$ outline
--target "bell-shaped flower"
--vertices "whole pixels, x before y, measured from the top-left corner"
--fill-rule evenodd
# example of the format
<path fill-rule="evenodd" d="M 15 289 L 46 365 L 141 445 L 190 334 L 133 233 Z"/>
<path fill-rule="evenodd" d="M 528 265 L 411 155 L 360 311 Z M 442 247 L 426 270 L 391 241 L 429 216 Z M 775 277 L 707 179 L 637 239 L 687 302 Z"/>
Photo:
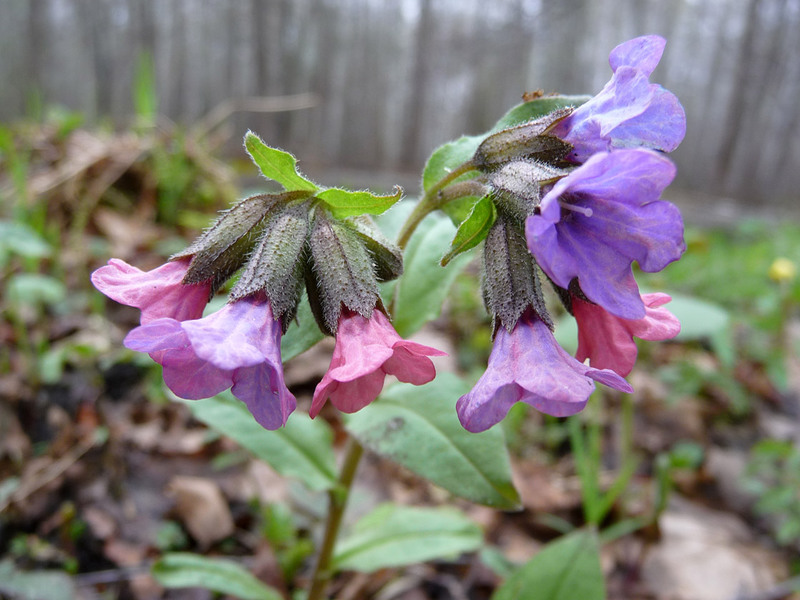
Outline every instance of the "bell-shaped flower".
<path fill-rule="evenodd" d="M 470 432 L 484 431 L 502 420 L 515 403 L 524 402 L 546 414 L 560 417 L 574 415 L 582 410 L 595 387 L 595 381 L 624 392 L 633 392 L 631 386 L 621 377 L 612 371 L 593 368 L 580 363 L 559 346 L 548 326 L 538 318 L 532 310 L 528 310 L 509 333 L 504 327 L 498 328 L 487 369 L 470 392 L 459 399 L 456 408 L 462 426 Z"/>
<path fill-rule="evenodd" d="M 92 283 L 100 292 L 119 303 L 141 309 L 140 323 L 144 324 L 159 318 L 170 318 L 180 321 L 199 318 L 202 314 L 211 293 L 211 282 L 189 285 L 182 283 L 191 259 L 186 258 L 168 262 L 150 271 L 144 272 L 119 259 L 110 259 L 108 264 L 94 271 L 91 276 Z"/>
<path fill-rule="evenodd" d="M 529 217 L 526 222 L 526 235 L 530 251 L 553 282 L 566 290 L 576 276 L 586 297 L 616 316 L 627 319 L 645 318 L 645 309 L 632 273 L 632 263 L 635 259 L 644 272 L 657 272 L 681 256 L 685 249 L 682 218 L 677 207 L 658 198 L 675 174 L 675 167 L 667 158 L 653 151 L 640 149 L 595 154 L 588 161 L 554 184 L 541 201 L 540 214 Z"/>
<path fill-rule="evenodd" d="M 254 295 L 229 303 L 215 313 L 201 319 L 181 321 L 171 318 L 156 319 L 132 330 L 125 339 L 125 346 L 136 351 L 148 352 L 155 361 L 162 365 L 165 383 L 177 396 L 187 399 L 198 399 L 212 396 L 232 386 L 232 394 L 244 402 L 259 424 L 270 430 L 283 426 L 296 405 L 295 398 L 285 385 L 280 354 L 281 324 L 273 316 L 270 304 L 264 295 Z"/>
<path fill-rule="evenodd" d="M 646 314 L 644 318 L 633 320 L 624 319 L 614 316 L 599 306 L 572 295 L 572 310 L 578 325 L 578 347 L 576 355 L 577 360 L 584 362 L 588 357 L 591 367 L 601 369 L 610 369 L 622 376 L 627 376 L 633 368 L 637 355 L 637 348 L 634 337 L 646 340 L 657 341 L 672 339 L 680 332 L 680 323 L 676 317 L 662 306 L 672 300 L 669 295 L 661 293 L 642 294 Z"/>
<path fill-rule="evenodd" d="M 312 418 L 318 414 L 328 399 L 339 410 L 346 413 L 356 412 L 376 399 L 383 387 L 385 375 L 392 375 L 402 382 L 422 385 L 431 381 L 435 376 L 435 368 L 428 356 L 442 356 L 446 353 L 424 345 L 405 340 L 398 335 L 384 313 L 377 306 L 369 319 L 344 307 L 338 321 L 335 345 L 329 369 L 315 389 L 310 414 Z"/>
<path fill-rule="evenodd" d="M 685 135 L 686 127 L 685 113 L 676 96 L 659 85 L 650 83 L 649 77 L 661 58 L 666 42 L 661 36 L 649 35 L 627 41 L 613 49 L 608 59 L 614 75 L 601 92 L 582 105 L 555 126 L 552 133 L 573 145 L 573 150 L 565 157 L 573 163 L 585 163 L 593 153 L 615 149 L 642 147 L 669 152 L 677 148 Z"/>

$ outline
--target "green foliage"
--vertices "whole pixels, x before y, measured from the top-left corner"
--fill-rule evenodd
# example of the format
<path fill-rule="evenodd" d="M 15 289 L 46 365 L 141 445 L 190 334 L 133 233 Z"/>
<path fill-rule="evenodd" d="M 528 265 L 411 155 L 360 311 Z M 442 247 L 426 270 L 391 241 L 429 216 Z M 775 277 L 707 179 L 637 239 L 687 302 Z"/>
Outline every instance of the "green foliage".
<path fill-rule="evenodd" d="M 337 544 L 333 564 L 335 568 L 371 572 L 384 568 L 403 566 L 438 558 L 455 558 L 460 554 L 478 550 L 484 541 L 481 529 L 458 510 L 447 508 L 418 508 L 384 504 L 360 520 L 355 526 L 352 532 Z"/>
<path fill-rule="evenodd" d="M 323 200 L 335 217 L 341 219 L 352 216 L 367 215 L 378 215 L 386 211 L 399 201 L 403 193 L 401 187 L 395 187 L 395 194 L 380 196 L 364 191 L 353 192 L 337 188 L 329 188 L 317 194 L 317 198 Z"/>
<path fill-rule="evenodd" d="M 771 527 L 776 540 L 783 545 L 793 544 L 800 540 L 800 449 L 792 441 L 786 440 L 765 439 L 759 442 L 752 448 L 750 460 L 746 468 L 743 483 L 746 489 L 758 498 L 754 509 L 762 515 L 771 517 Z"/>
<path fill-rule="evenodd" d="M 401 336 L 406 337 L 418 330 L 426 323 L 438 317 L 442 309 L 442 305 L 456 276 L 468 263 L 472 257 L 470 253 L 464 253 L 451 260 L 445 268 L 440 267 L 441 257 L 447 252 L 448 241 L 454 237 L 455 229 L 450 220 L 434 213 L 421 223 L 407 245 L 404 257 L 404 276 L 394 285 L 394 298 L 393 323 L 395 328 Z"/>
<path fill-rule="evenodd" d="M 312 420 L 303 414 L 293 414 L 286 427 L 273 431 L 267 431 L 256 422 L 244 404 L 227 391 L 210 399 L 185 402 L 195 417 L 213 429 L 230 437 L 284 476 L 299 479 L 311 490 L 318 491 L 330 489 L 335 486 L 337 477 L 332 446 L 332 433 L 329 426 L 322 419 Z"/>
<path fill-rule="evenodd" d="M 190 553 L 170 553 L 164 555 L 152 567 L 152 575 L 163 586 L 169 588 L 203 588 L 245 600 L 282 600 L 283 596 L 275 589 L 264 584 L 247 571 L 243 566 L 231 561 L 220 559 L 213 559 Z"/>
<path fill-rule="evenodd" d="M 298 307 L 298 311 L 295 319 L 281 340 L 281 352 L 282 360 L 285 362 L 307 350 L 317 343 L 325 337 L 317 325 L 312 313 L 307 297 L 304 295 Z"/>
<path fill-rule="evenodd" d="M 502 430 L 498 427 L 479 434 L 468 433 L 460 424 L 454 410 L 458 397 L 469 391 L 470 386 L 452 374 L 440 373 L 434 381 L 421 387 L 404 384 L 396 384 L 382 394 L 379 400 L 347 418 L 345 427 L 363 445 L 378 454 L 394 461 L 456 495 L 474 502 L 507 510 L 518 509 L 520 500 L 511 480 L 510 466 Z"/>
<path fill-rule="evenodd" d="M 468 216 L 459 225 L 455 236 L 447 253 L 440 261 L 440 266 L 445 267 L 454 258 L 464 252 L 473 248 L 485 239 L 496 217 L 494 205 L 490 197 L 486 196 L 474 204 Z"/>
<path fill-rule="evenodd" d="M 72 600 L 78 597 L 76 587 L 71 578 L 62 572 L 51 570 L 40 570 L 24 571 L 17 568 L 12 560 L 2 560 L 0 564 L 0 596 L 13 598 L 17 600 Z"/>
<path fill-rule="evenodd" d="M 525 598 L 548 600 L 604 600 L 606 596 L 604 579 L 600 561 L 598 538 L 594 530 L 581 530 L 560 538 L 549 544 L 528 562 L 513 573 L 493 595 L 491 600 L 517 600 Z"/>
<path fill-rule="evenodd" d="M 248 131 L 245 137 L 245 148 L 265 178 L 273 180 L 285 187 L 287 191 L 300 190 L 318 191 L 317 186 L 299 173 L 296 160 L 291 154 L 268 146 L 252 131 Z"/>
<path fill-rule="evenodd" d="M 500 119 L 490 131 L 474 136 L 464 136 L 441 146 L 434 151 L 424 167 L 423 176 L 423 188 L 426 192 L 447 175 L 472 158 L 481 142 L 491 133 L 541 117 L 559 108 L 579 105 L 588 100 L 589 96 L 548 96 L 525 102 L 511 109 Z M 465 198 L 446 205 L 443 210 L 453 221 L 455 225 L 459 225 L 469 215 L 476 198 Z M 468 173 L 454 181 L 462 181 L 472 178 Z"/>

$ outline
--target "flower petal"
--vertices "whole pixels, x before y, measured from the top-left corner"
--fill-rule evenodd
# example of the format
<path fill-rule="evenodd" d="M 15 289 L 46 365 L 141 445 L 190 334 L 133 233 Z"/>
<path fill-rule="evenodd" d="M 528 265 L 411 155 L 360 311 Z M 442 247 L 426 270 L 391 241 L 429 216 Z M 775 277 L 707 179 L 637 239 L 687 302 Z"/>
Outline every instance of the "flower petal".
<path fill-rule="evenodd" d="M 182 281 L 188 269 L 190 258 L 168 262 L 150 271 L 144 272 L 118 259 L 111 259 L 107 265 L 94 271 L 91 276 L 92 282 L 97 289 L 110 298 L 122 304 L 141 309 L 141 324 L 166 316 L 180 321 L 199 318 L 208 300 L 210 292 L 210 284 L 184 285 Z"/>

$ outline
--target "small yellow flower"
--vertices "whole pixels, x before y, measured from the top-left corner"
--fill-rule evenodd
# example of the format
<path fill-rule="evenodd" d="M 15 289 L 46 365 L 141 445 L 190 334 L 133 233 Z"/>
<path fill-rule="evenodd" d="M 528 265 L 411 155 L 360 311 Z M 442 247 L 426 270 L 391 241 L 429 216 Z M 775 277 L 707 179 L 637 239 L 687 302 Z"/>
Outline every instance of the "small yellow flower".
<path fill-rule="evenodd" d="M 774 260 L 768 271 L 769 278 L 779 282 L 784 281 L 791 281 L 796 277 L 797 271 L 797 265 L 792 261 L 783 257 L 779 257 Z"/>

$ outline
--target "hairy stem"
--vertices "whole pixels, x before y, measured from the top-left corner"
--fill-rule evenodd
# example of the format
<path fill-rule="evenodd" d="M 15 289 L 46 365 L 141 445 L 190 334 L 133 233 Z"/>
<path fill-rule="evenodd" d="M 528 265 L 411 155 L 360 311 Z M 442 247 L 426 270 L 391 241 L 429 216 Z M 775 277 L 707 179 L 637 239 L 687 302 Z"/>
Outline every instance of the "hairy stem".
<path fill-rule="evenodd" d="M 425 216 L 442 206 L 444 197 L 441 191 L 447 186 L 466 173 L 476 169 L 475 164 L 471 161 L 467 161 L 449 173 L 430 188 L 429 188 L 406 221 L 400 231 L 397 243 L 400 248 L 404 249 L 416 228 Z"/>
<path fill-rule="evenodd" d="M 329 505 L 324 536 L 312 579 L 312 583 L 307 600 L 322 600 L 329 581 L 332 577 L 331 566 L 331 561 L 335 544 L 350 491 L 359 462 L 363 454 L 363 448 L 352 436 L 349 441 L 344 460 L 336 487 L 329 491 Z"/>

